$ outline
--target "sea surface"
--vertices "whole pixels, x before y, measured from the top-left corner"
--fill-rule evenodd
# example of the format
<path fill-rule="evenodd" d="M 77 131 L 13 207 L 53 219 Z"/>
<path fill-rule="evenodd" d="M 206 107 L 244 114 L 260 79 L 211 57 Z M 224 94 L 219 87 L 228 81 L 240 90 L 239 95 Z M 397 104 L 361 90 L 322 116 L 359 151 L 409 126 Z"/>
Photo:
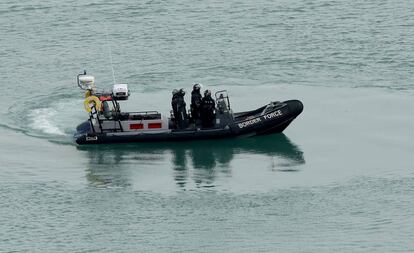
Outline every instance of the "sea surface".
<path fill-rule="evenodd" d="M 0 212 L 0 252 L 414 252 L 414 2 L 410 0 L 312 0 L 146 1 L 2 0 L 0 4 Z M 83 93 L 76 85 L 76 75 L 84 70 L 95 76 L 98 87 L 110 89 L 113 82 L 111 55 L 116 83 L 128 83 L 132 96 L 121 107 L 127 111 L 155 110 L 169 114 L 172 88 L 184 88 L 189 94 L 193 83 L 203 83 L 203 89 L 228 90 L 234 112 L 253 109 L 275 100 L 300 99 L 304 104 L 304 112 L 281 134 L 244 139 L 174 143 L 105 145 L 82 147 L 75 144 L 72 136 L 76 126 L 88 117 L 83 108 Z"/>

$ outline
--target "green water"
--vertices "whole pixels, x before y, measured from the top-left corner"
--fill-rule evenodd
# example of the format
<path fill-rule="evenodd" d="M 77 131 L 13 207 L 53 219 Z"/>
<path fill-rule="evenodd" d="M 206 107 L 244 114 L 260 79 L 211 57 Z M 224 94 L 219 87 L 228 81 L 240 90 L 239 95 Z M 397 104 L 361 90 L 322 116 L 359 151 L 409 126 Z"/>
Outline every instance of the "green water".
<path fill-rule="evenodd" d="M 195 1 L 89 1 L 6 1 L 0 4 L 0 66 L 2 95 L 0 117 L 0 252 L 412 252 L 414 232 L 413 114 L 414 104 L 414 4 L 410 1 Z M 234 111 L 250 110 L 275 100 L 300 99 L 304 104 L 304 111 L 283 134 L 244 139 L 177 143 L 112 145 L 82 147 L 75 145 L 72 138 L 76 125 L 88 117 L 83 110 L 83 93 L 76 87 L 75 76 L 85 69 L 96 78 L 98 87 L 111 88 L 112 78 L 108 44 L 111 48 L 116 81 L 129 84 L 132 94 L 122 107 L 128 111 L 156 110 L 169 114 L 171 89 L 183 87 L 189 92 L 194 82 L 214 91 L 228 89 Z"/>

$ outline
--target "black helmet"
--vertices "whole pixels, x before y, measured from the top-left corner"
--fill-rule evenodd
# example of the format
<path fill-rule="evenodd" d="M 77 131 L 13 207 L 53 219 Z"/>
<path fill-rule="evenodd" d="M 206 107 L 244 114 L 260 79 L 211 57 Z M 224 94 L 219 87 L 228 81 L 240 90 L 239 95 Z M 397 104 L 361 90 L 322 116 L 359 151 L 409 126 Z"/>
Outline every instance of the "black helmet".
<path fill-rule="evenodd" d="M 205 90 L 204 95 L 205 96 L 211 96 L 211 91 L 209 90 Z"/>
<path fill-rule="evenodd" d="M 194 83 L 193 90 L 198 91 L 201 89 L 201 84 L 197 84 L 199 83 L 195 84 Z"/>
<path fill-rule="evenodd" d="M 181 95 L 184 96 L 185 94 L 185 92 L 183 88 L 182 88 L 177 92 Z"/>

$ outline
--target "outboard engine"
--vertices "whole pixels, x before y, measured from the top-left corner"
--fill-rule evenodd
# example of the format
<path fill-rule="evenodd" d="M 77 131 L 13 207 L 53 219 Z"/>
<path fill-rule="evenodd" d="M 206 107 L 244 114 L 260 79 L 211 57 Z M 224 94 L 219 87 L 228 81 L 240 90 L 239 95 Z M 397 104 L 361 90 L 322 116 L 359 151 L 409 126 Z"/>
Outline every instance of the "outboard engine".
<path fill-rule="evenodd" d="M 112 93 L 112 97 L 116 100 L 127 100 L 130 94 L 127 84 L 114 84 L 113 86 Z"/>

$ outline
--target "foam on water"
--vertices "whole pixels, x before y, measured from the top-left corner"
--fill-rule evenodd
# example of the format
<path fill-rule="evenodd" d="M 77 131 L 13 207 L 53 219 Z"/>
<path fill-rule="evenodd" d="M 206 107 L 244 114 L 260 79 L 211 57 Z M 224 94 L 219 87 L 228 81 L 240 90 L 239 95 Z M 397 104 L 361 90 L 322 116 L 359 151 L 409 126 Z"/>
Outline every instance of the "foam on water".
<path fill-rule="evenodd" d="M 59 99 L 52 98 L 44 100 L 42 105 L 38 105 L 28 111 L 26 116 L 22 116 L 15 119 L 15 123 L 20 127 L 25 128 L 25 133 L 29 135 L 43 138 L 52 139 L 67 137 L 73 134 L 76 124 L 85 119 L 85 113 L 81 111 L 82 109 L 82 101 L 78 99 L 64 99 L 66 98 Z M 23 106 L 17 114 L 24 115 Z M 27 126 L 23 125 L 27 122 Z"/>
<path fill-rule="evenodd" d="M 58 127 L 55 123 L 55 119 L 58 112 L 56 109 L 50 108 L 38 108 L 40 109 L 36 109 L 32 110 L 29 114 L 29 117 L 31 122 L 30 126 L 34 129 L 46 134 L 57 135 L 61 135 L 61 136 L 65 135 L 64 131 Z"/>

